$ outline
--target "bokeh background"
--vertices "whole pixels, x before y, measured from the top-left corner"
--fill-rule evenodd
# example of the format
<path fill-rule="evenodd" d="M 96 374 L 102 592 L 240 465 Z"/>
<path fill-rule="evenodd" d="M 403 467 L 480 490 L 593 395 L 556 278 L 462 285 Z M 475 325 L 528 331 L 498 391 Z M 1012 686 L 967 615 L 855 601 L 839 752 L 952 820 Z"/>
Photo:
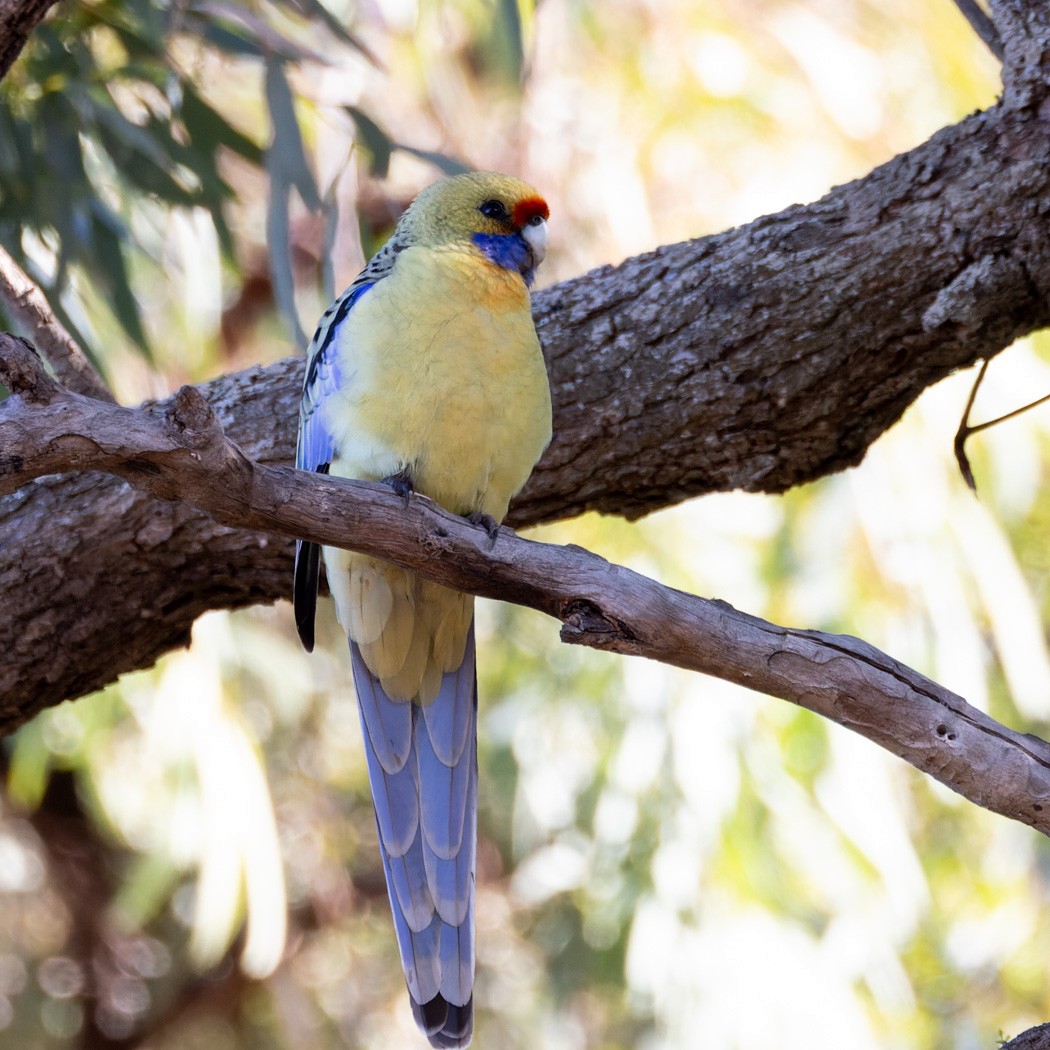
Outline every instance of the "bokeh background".
<path fill-rule="evenodd" d="M 418 188 L 463 165 L 516 172 L 538 185 L 552 206 L 552 247 L 540 284 L 810 201 L 996 99 L 999 69 L 949 0 L 550 0 L 325 0 L 93 0 L 55 10 L 0 89 L 0 241 L 36 276 L 125 403 L 301 350 L 329 296 L 349 282 Z M 1050 846 L 1036 832 L 976 808 L 866 741 L 787 704 L 663 666 L 560 646 L 555 622 L 516 607 L 479 603 L 481 794 L 478 905 L 478 1048 L 982 1049 L 1050 1017 Z M 382 879 L 345 645 L 326 605 L 315 655 L 300 651 L 287 604 L 200 619 L 190 648 L 89 698 L 48 711 L 5 742 L 0 828 L 0 1045 L 27 1050 L 117 1047 L 150 1050 L 422 1047 L 409 1014 Z M 705 498 L 632 524 L 593 516 L 537 530 L 544 539 L 580 544 L 668 583 L 790 625 L 858 634 L 1022 731 L 1050 733 L 1050 658 L 1047 651 L 1050 412 L 1037 410 L 971 441 L 980 500 L 969 495 L 951 460 L 951 442 L 973 377 L 959 375 L 928 392 L 855 470 L 775 498 L 731 493 Z M 1050 387 L 1049 341 L 1035 336 L 995 360 L 975 414 L 987 419 Z"/>

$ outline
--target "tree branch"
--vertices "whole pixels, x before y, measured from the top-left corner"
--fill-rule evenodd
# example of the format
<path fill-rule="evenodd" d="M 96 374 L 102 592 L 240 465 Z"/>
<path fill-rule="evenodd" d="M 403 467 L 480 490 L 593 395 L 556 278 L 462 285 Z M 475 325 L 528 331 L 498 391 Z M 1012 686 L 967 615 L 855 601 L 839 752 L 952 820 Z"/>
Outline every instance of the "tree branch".
<path fill-rule="evenodd" d="M 589 509 L 633 518 L 707 492 L 737 489 L 776 492 L 853 465 L 926 387 L 1050 322 L 1050 112 L 1043 81 L 1036 94 L 1017 92 L 811 205 L 793 207 L 721 234 L 666 247 L 536 293 L 533 309 L 550 370 L 555 411 L 555 439 L 510 513 L 513 526 L 572 516 Z M 18 639 L 6 662 L 9 674 L 44 705 L 87 692 L 187 641 L 193 619 L 209 608 L 234 608 L 288 594 L 291 543 L 223 527 L 191 508 L 158 501 L 109 477 L 79 475 L 44 479 L 0 500 L 0 636 Z M 303 363 L 297 359 L 224 377 L 199 388 L 227 432 L 250 459 L 266 464 L 291 463 Z M 39 661 L 39 645 L 46 644 L 55 659 Z"/>
<path fill-rule="evenodd" d="M 1045 96 L 1045 89 L 1050 73 L 1050 11 L 1044 0 L 989 0 L 992 15 L 1003 45 L 1003 61 L 1004 101 L 1013 106 L 1028 106 Z"/>
<path fill-rule="evenodd" d="M 0 335 L 1 375 L 12 390 L 1 426 L 0 493 L 51 471 L 105 469 L 158 496 L 181 499 L 229 526 L 299 536 L 360 551 L 399 564 L 446 586 L 528 606 L 561 620 L 563 641 L 655 660 L 711 675 L 797 703 L 865 736 L 976 803 L 1050 834 L 1050 745 L 1003 726 L 943 688 L 859 639 L 781 627 L 737 611 L 724 602 L 698 598 L 665 586 L 583 550 L 527 541 L 503 527 L 493 543 L 485 531 L 417 496 L 408 506 L 388 488 L 254 463 L 226 436 L 201 394 L 186 386 L 167 404 L 139 411 L 102 404 L 64 390 L 47 377 L 28 344 Z M 16 715 L 25 710 L 25 698 L 16 698 Z"/>
<path fill-rule="evenodd" d="M 987 13 L 973 0 L 955 0 L 956 5 L 980 39 L 984 42 L 994 56 L 1002 62 L 1005 56 L 1002 42 L 994 23 Z"/>
<path fill-rule="evenodd" d="M 0 80 L 4 77 L 21 52 L 31 32 L 58 0 L 0 0 Z"/>
<path fill-rule="evenodd" d="M 41 290 L 0 245 L 0 299 L 4 304 L 10 317 L 24 328 L 27 334 L 40 349 L 66 387 L 102 400 L 113 401 L 112 395 L 91 362 L 73 337 L 54 314 Z"/>

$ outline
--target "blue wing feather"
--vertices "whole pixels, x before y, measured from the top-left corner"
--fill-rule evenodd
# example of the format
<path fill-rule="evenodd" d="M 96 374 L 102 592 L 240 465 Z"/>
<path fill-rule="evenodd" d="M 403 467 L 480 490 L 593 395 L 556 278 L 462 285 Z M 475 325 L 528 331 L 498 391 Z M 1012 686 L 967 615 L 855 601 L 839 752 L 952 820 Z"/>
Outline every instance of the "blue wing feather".
<path fill-rule="evenodd" d="M 383 261 L 381 251 L 359 276 L 323 315 L 306 354 L 306 363 L 296 455 L 296 468 L 326 474 L 336 452 L 334 437 L 325 422 L 326 413 L 321 410 L 327 398 L 340 389 L 348 377 L 342 376 L 336 351 L 340 326 L 361 296 L 392 269 L 395 251 L 391 250 Z M 312 651 L 314 644 L 314 624 L 320 568 L 320 548 L 312 542 L 297 539 L 293 579 L 293 604 L 297 630 L 306 651 Z"/>

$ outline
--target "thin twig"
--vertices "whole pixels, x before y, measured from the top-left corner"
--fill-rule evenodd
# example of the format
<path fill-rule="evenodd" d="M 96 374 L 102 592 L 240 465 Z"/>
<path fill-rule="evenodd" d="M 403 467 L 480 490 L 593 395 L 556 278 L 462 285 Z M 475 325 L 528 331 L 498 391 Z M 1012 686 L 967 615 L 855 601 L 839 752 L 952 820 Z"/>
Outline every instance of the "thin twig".
<path fill-rule="evenodd" d="M 983 381 L 989 367 L 990 359 L 986 358 L 981 365 L 967 401 L 964 412 L 954 439 L 954 454 L 961 473 L 969 488 L 976 494 L 976 485 L 969 460 L 965 450 L 965 442 L 972 431 L 969 424 L 969 419 L 979 388 Z"/>
<path fill-rule="evenodd" d="M 1014 418 L 1049 401 L 1050 394 L 1044 395 L 1020 407 L 994 418 L 975 425 L 968 423 L 978 390 L 985 377 L 990 362 L 987 358 L 982 364 L 966 404 L 963 416 L 954 440 L 954 452 L 961 473 L 969 488 L 976 494 L 976 485 L 969 460 L 964 447 L 967 439 L 971 436 Z"/>
<path fill-rule="evenodd" d="M 94 398 L 112 403 L 114 399 L 104 382 L 77 342 L 56 317 L 43 292 L 24 271 L 10 254 L 0 246 L 0 297 L 8 314 L 26 330 L 26 334 L 36 343 L 58 377 L 67 388 Z"/>
<path fill-rule="evenodd" d="M 1000 35 L 991 17 L 973 0 L 955 0 L 956 5 L 976 33 L 1000 62 L 1004 62 L 1005 50 Z"/>

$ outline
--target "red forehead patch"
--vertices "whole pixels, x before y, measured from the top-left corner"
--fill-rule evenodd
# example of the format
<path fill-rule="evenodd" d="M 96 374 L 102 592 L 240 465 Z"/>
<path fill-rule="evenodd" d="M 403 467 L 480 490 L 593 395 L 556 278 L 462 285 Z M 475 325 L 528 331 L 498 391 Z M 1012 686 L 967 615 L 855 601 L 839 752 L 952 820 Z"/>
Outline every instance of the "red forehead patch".
<path fill-rule="evenodd" d="M 549 218 L 549 211 L 547 203 L 540 197 L 535 196 L 522 199 L 513 206 L 512 219 L 516 227 L 524 227 L 531 220 L 538 216 L 544 219 Z"/>

